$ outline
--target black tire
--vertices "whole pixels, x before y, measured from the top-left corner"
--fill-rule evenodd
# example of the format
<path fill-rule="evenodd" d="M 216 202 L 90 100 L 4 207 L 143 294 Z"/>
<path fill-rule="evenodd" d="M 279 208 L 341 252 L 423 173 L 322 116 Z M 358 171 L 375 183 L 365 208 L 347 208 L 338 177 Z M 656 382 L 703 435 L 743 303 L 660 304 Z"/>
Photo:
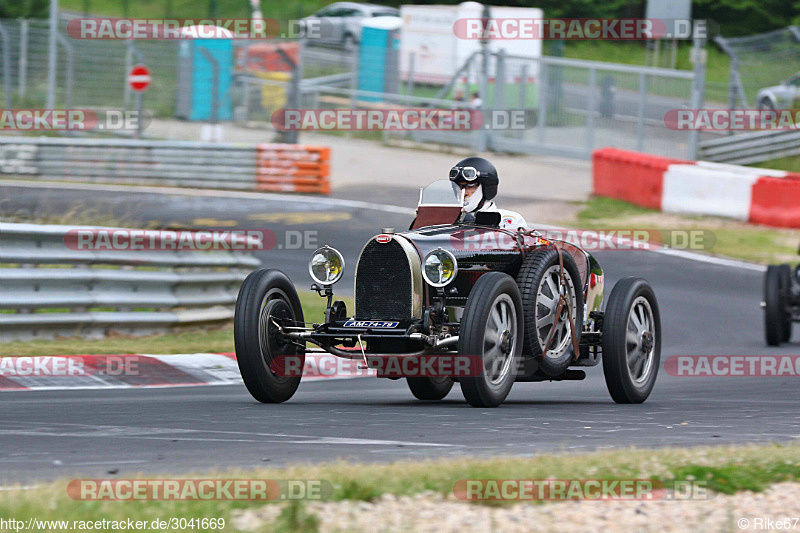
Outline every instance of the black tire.
<path fill-rule="evenodd" d="M 628 277 L 619 281 L 610 294 L 604 316 L 602 352 L 603 369 L 608 390 L 613 400 L 618 403 L 642 403 L 647 399 L 655 383 L 660 365 L 661 341 L 661 329 L 660 314 L 654 291 L 645 279 Z M 636 341 L 629 340 L 632 325 L 637 331 L 634 337 Z M 631 358 L 637 351 L 642 355 Z M 631 368 L 631 359 L 637 368 Z M 638 329 L 636 321 L 643 326 Z"/>
<path fill-rule="evenodd" d="M 775 107 L 772 102 L 769 98 L 763 98 L 758 102 L 758 106 L 757 106 L 759 111 L 775 111 Z"/>
<path fill-rule="evenodd" d="M 509 393 L 517 376 L 522 348 L 524 323 L 521 296 L 515 280 L 508 275 L 500 272 L 489 272 L 481 276 L 472 288 L 465 307 L 460 327 L 458 350 L 460 355 L 479 356 L 484 359 L 484 368 L 482 374 L 458 379 L 466 402 L 475 407 L 497 407 L 503 402 Z M 487 334 L 490 330 L 490 315 L 491 322 L 500 337 L 488 353 L 486 349 Z M 501 324 L 493 317 L 496 308 Z M 487 368 L 487 364 L 493 365 Z"/>
<path fill-rule="evenodd" d="M 793 324 L 793 320 L 791 308 L 792 292 L 792 270 L 790 265 L 786 264 L 779 265 L 779 274 L 781 282 L 781 295 L 783 304 L 782 307 L 783 312 L 782 315 L 782 342 L 788 342 L 791 340 Z"/>
<path fill-rule="evenodd" d="M 764 290 L 765 311 L 764 315 L 765 325 L 765 338 L 768 346 L 778 346 L 787 340 L 786 329 L 789 329 L 789 337 L 791 333 L 791 314 L 786 311 L 786 294 L 783 289 L 785 283 L 782 265 L 769 265 L 765 275 Z M 790 322 L 789 328 L 786 328 L 787 314 Z"/>
<path fill-rule="evenodd" d="M 300 358 L 297 368 L 303 369 L 304 349 L 300 346 L 282 341 L 276 334 L 277 328 L 267 319 L 271 315 L 301 323 L 304 319 L 299 297 L 292 283 L 284 273 L 278 270 L 262 269 L 253 272 L 246 278 L 240 289 L 236 304 L 234 320 L 234 336 L 237 361 L 245 386 L 255 399 L 263 403 L 281 403 L 291 398 L 299 385 L 302 376 L 280 375 L 274 371 L 277 356 L 296 356 Z"/>
<path fill-rule="evenodd" d="M 420 400 L 431 401 L 442 400 L 448 395 L 454 385 L 454 381 L 447 377 L 439 377 L 435 378 L 425 377 L 408 377 L 407 381 L 409 388 L 414 396 Z"/>
<path fill-rule="evenodd" d="M 343 37 L 342 42 L 342 48 L 347 52 L 355 52 L 357 48 L 357 42 L 354 36 L 350 33 L 346 33 Z"/>
<path fill-rule="evenodd" d="M 550 248 L 527 253 L 516 279 L 521 292 L 525 325 L 525 332 L 523 346 L 523 357 L 534 357 L 539 363 L 538 368 L 546 375 L 555 377 L 564 373 L 574 358 L 571 339 L 567 326 L 564 331 L 568 341 L 559 343 L 556 338 L 552 343 L 549 356 L 544 357 L 544 350 L 551 327 L 545 334 L 538 333 L 537 318 L 537 309 L 541 312 L 542 306 L 547 307 L 542 301 L 548 294 L 540 294 L 539 288 L 546 273 L 551 272 L 554 266 L 558 273 L 558 255 L 555 249 Z M 570 296 L 574 303 L 573 308 L 574 312 L 573 321 L 578 330 L 582 327 L 583 313 L 583 289 L 578 270 L 574 260 L 568 253 L 562 252 L 563 261 L 568 281 L 573 290 Z M 553 349 L 561 344 L 559 351 Z"/>

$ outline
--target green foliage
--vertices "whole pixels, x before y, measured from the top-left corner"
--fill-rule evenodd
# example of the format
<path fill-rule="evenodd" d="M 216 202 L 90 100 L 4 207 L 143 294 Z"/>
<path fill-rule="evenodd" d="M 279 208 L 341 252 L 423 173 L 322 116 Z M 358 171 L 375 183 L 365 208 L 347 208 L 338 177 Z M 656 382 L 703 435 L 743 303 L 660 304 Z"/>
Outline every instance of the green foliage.
<path fill-rule="evenodd" d="M 0 18 L 47 18 L 49 10 L 49 0 L 0 0 Z"/>
<path fill-rule="evenodd" d="M 318 531 L 319 523 L 319 518 L 306 512 L 305 507 L 300 501 L 292 500 L 281 512 L 272 528 L 274 532 L 287 533 L 314 532 Z"/>

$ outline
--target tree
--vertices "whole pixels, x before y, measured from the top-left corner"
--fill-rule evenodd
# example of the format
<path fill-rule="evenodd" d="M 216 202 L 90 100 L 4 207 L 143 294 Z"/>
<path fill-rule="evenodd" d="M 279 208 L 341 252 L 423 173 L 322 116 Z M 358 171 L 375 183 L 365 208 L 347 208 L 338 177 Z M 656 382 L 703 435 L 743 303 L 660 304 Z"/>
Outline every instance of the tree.
<path fill-rule="evenodd" d="M 0 18 L 47 18 L 49 9 L 49 0 L 0 0 Z"/>

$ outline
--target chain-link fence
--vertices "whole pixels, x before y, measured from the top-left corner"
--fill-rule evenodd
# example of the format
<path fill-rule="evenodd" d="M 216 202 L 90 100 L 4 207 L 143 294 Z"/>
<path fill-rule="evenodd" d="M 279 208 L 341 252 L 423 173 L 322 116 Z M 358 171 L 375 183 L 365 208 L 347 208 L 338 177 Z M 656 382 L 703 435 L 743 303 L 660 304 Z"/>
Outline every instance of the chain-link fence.
<path fill-rule="evenodd" d="M 781 106 L 780 97 L 775 95 L 773 90 L 771 96 L 761 93 L 763 89 L 781 85 L 800 72 L 800 27 L 791 26 L 782 29 L 744 37 L 732 38 L 716 37 L 715 41 L 730 57 L 729 104 L 730 109 L 747 108 Z M 797 91 L 800 98 L 800 91 L 787 84 L 786 90 L 776 92 L 787 94 Z M 790 101 L 785 103 L 794 104 Z"/>
<path fill-rule="evenodd" d="M 233 39 L 227 69 L 231 81 L 222 88 L 216 100 L 230 102 L 229 119 L 241 125 L 256 125 L 269 128 L 272 115 L 282 108 L 321 109 L 377 109 L 398 108 L 473 109 L 491 117 L 498 111 L 516 111 L 525 115 L 524 128 L 491 127 L 472 131 L 394 131 L 339 134 L 465 146 L 478 150 L 491 149 L 519 153 L 543 153 L 588 157 L 595 147 L 614 146 L 676 157 L 692 157 L 696 151 L 692 135 L 666 128 L 663 118 L 669 110 L 693 107 L 702 101 L 702 79 L 698 90 L 695 73 L 691 71 L 549 57 L 510 56 L 503 53 L 476 52 L 443 84 L 415 75 L 413 54 L 406 58 L 375 57 L 365 48 L 346 49 L 314 45 L 306 41 L 252 41 Z M 186 41 L 156 40 L 81 40 L 67 37 L 65 18 L 59 23 L 56 91 L 54 96 L 55 108 L 133 109 L 136 103 L 125 77 L 133 65 L 143 63 L 150 69 L 152 82 L 144 97 L 144 108 L 156 117 L 184 117 L 179 100 L 189 91 L 182 77 L 181 54 Z M 0 20 L 0 35 L 2 60 L 0 94 L 11 108 L 44 108 L 48 99 L 48 23 L 41 20 Z M 296 133 L 282 136 L 290 141 L 297 137 Z"/>

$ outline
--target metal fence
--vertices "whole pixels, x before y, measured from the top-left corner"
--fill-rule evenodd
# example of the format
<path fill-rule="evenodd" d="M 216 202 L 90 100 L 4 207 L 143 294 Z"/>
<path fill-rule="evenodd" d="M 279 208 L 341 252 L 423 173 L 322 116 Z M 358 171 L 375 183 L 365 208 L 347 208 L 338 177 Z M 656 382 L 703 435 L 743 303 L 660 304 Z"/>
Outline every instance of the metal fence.
<path fill-rule="evenodd" d="M 415 78 L 413 53 L 399 62 L 405 70 L 397 72 L 395 87 L 376 94 L 359 89 L 359 81 L 385 75 L 375 62 L 363 59 L 359 48 L 350 51 L 298 42 L 300 65 L 295 79 L 284 66 L 276 72 L 252 68 L 247 56 L 266 44 L 235 39 L 236 66 L 233 83 L 225 97 L 232 101 L 234 120 L 242 125 L 257 125 L 269 128 L 273 113 L 284 106 L 317 109 L 350 107 L 373 108 L 389 105 L 439 108 L 476 107 L 483 111 L 522 109 L 532 118 L 524 131 L 426 132 L 403 133 L 400 137 L 424 143 L 435 142 L 518 153 L 542 153 L 588 157 L 594 147 L 607 146 L 641 150 L 674 157 L 694 157 L 698 136 L 669 130 L 664 124 L 665 111 L 693 106 L 702 101 L 705 77 L 691 71 L 568 59 L 557 57 L 520 57 L 476 52 L 444 86 Z M 96 41 L 59 38 L 57 107 L 132 109 L 133 103 L 124 75 L 134 61 L 146 63 L 152 72 L 152 85 L 145 95 L 145 108 L 159 117 L 175 116 L 178 87 L 178 43 L 171 41 Z M 10 59 L 7 77 L 0 91 L 11 93 L 14 107 L 43 107 L 47 99 L 47 26 L 45 21 L 0 21 L 0 38 Z M 471 101 L 473 93 L 479 93 L 480 104 Z M 388 133 L 383 138 L 391 141 L 399 136 Z M 286 141 L 295 142 L 294 136 L 285 136 Z"/>
<path fill-rule="evenodd" d="M 301 107 L 310 109 L 355 107 L 369 109 L 416 107 L 439 109 L 469 108 L 481 110 L 487 118 L 497 111 L 522 111 L 526 117 L 524 129 L 513 129 L 501 126 L 470 131 L 408 131 L 384 132 L 384 139 L 390 142 L 397 139 L 465 146 L 479 151 L 487 149 L 515 153 L 538 153 L 588 158 L 596 147 L 611 146 L 675 157 L 694 157 L 696 147 L 687 132 L 671 130 L 665 127 L 664 116 L 670 110 L 691 107 L 693 99 L 698 99 L 695 72 L 551 57 L 530 58 L 499 53 L 488 56 L 496 76 L 484 81 L 481 74 L 483 57 L 477 53 L 461 68 L 451 83 L 443 87 L 417 86 L 407 79 L 397 94 L 360 91 L 345 77 L 335 77 L 337 84 L 305 80 L 300 85 Z M 477 92 L 482 104 L 476 108 L 467 98 Z"/>
<path fill-rule="evenodd" d="M 137 334 L 164 331 L 175 327 L 217 323 L 231 319 L 239 286 L 248 273 L 261 263 L 257 258 L 237 252 L 133 251 L 84 251 L 66 246 L 65 235 L 75 227 L 66 226 L 0 223 L 0 340 L 45 338 L 55 336 L 100 336 L 109 332 Z"/>
<path fill-rule="evenodd" d="M 782 29 L 749 36 L 734 38 L 716 37 L 714 40 L 730 58 L 729 87 L 729 109 L 754 108 L 758 105 L 757 94 L 761 89 L 779 84 L 800 71 L 800 26 L 790 26 Z"/>

